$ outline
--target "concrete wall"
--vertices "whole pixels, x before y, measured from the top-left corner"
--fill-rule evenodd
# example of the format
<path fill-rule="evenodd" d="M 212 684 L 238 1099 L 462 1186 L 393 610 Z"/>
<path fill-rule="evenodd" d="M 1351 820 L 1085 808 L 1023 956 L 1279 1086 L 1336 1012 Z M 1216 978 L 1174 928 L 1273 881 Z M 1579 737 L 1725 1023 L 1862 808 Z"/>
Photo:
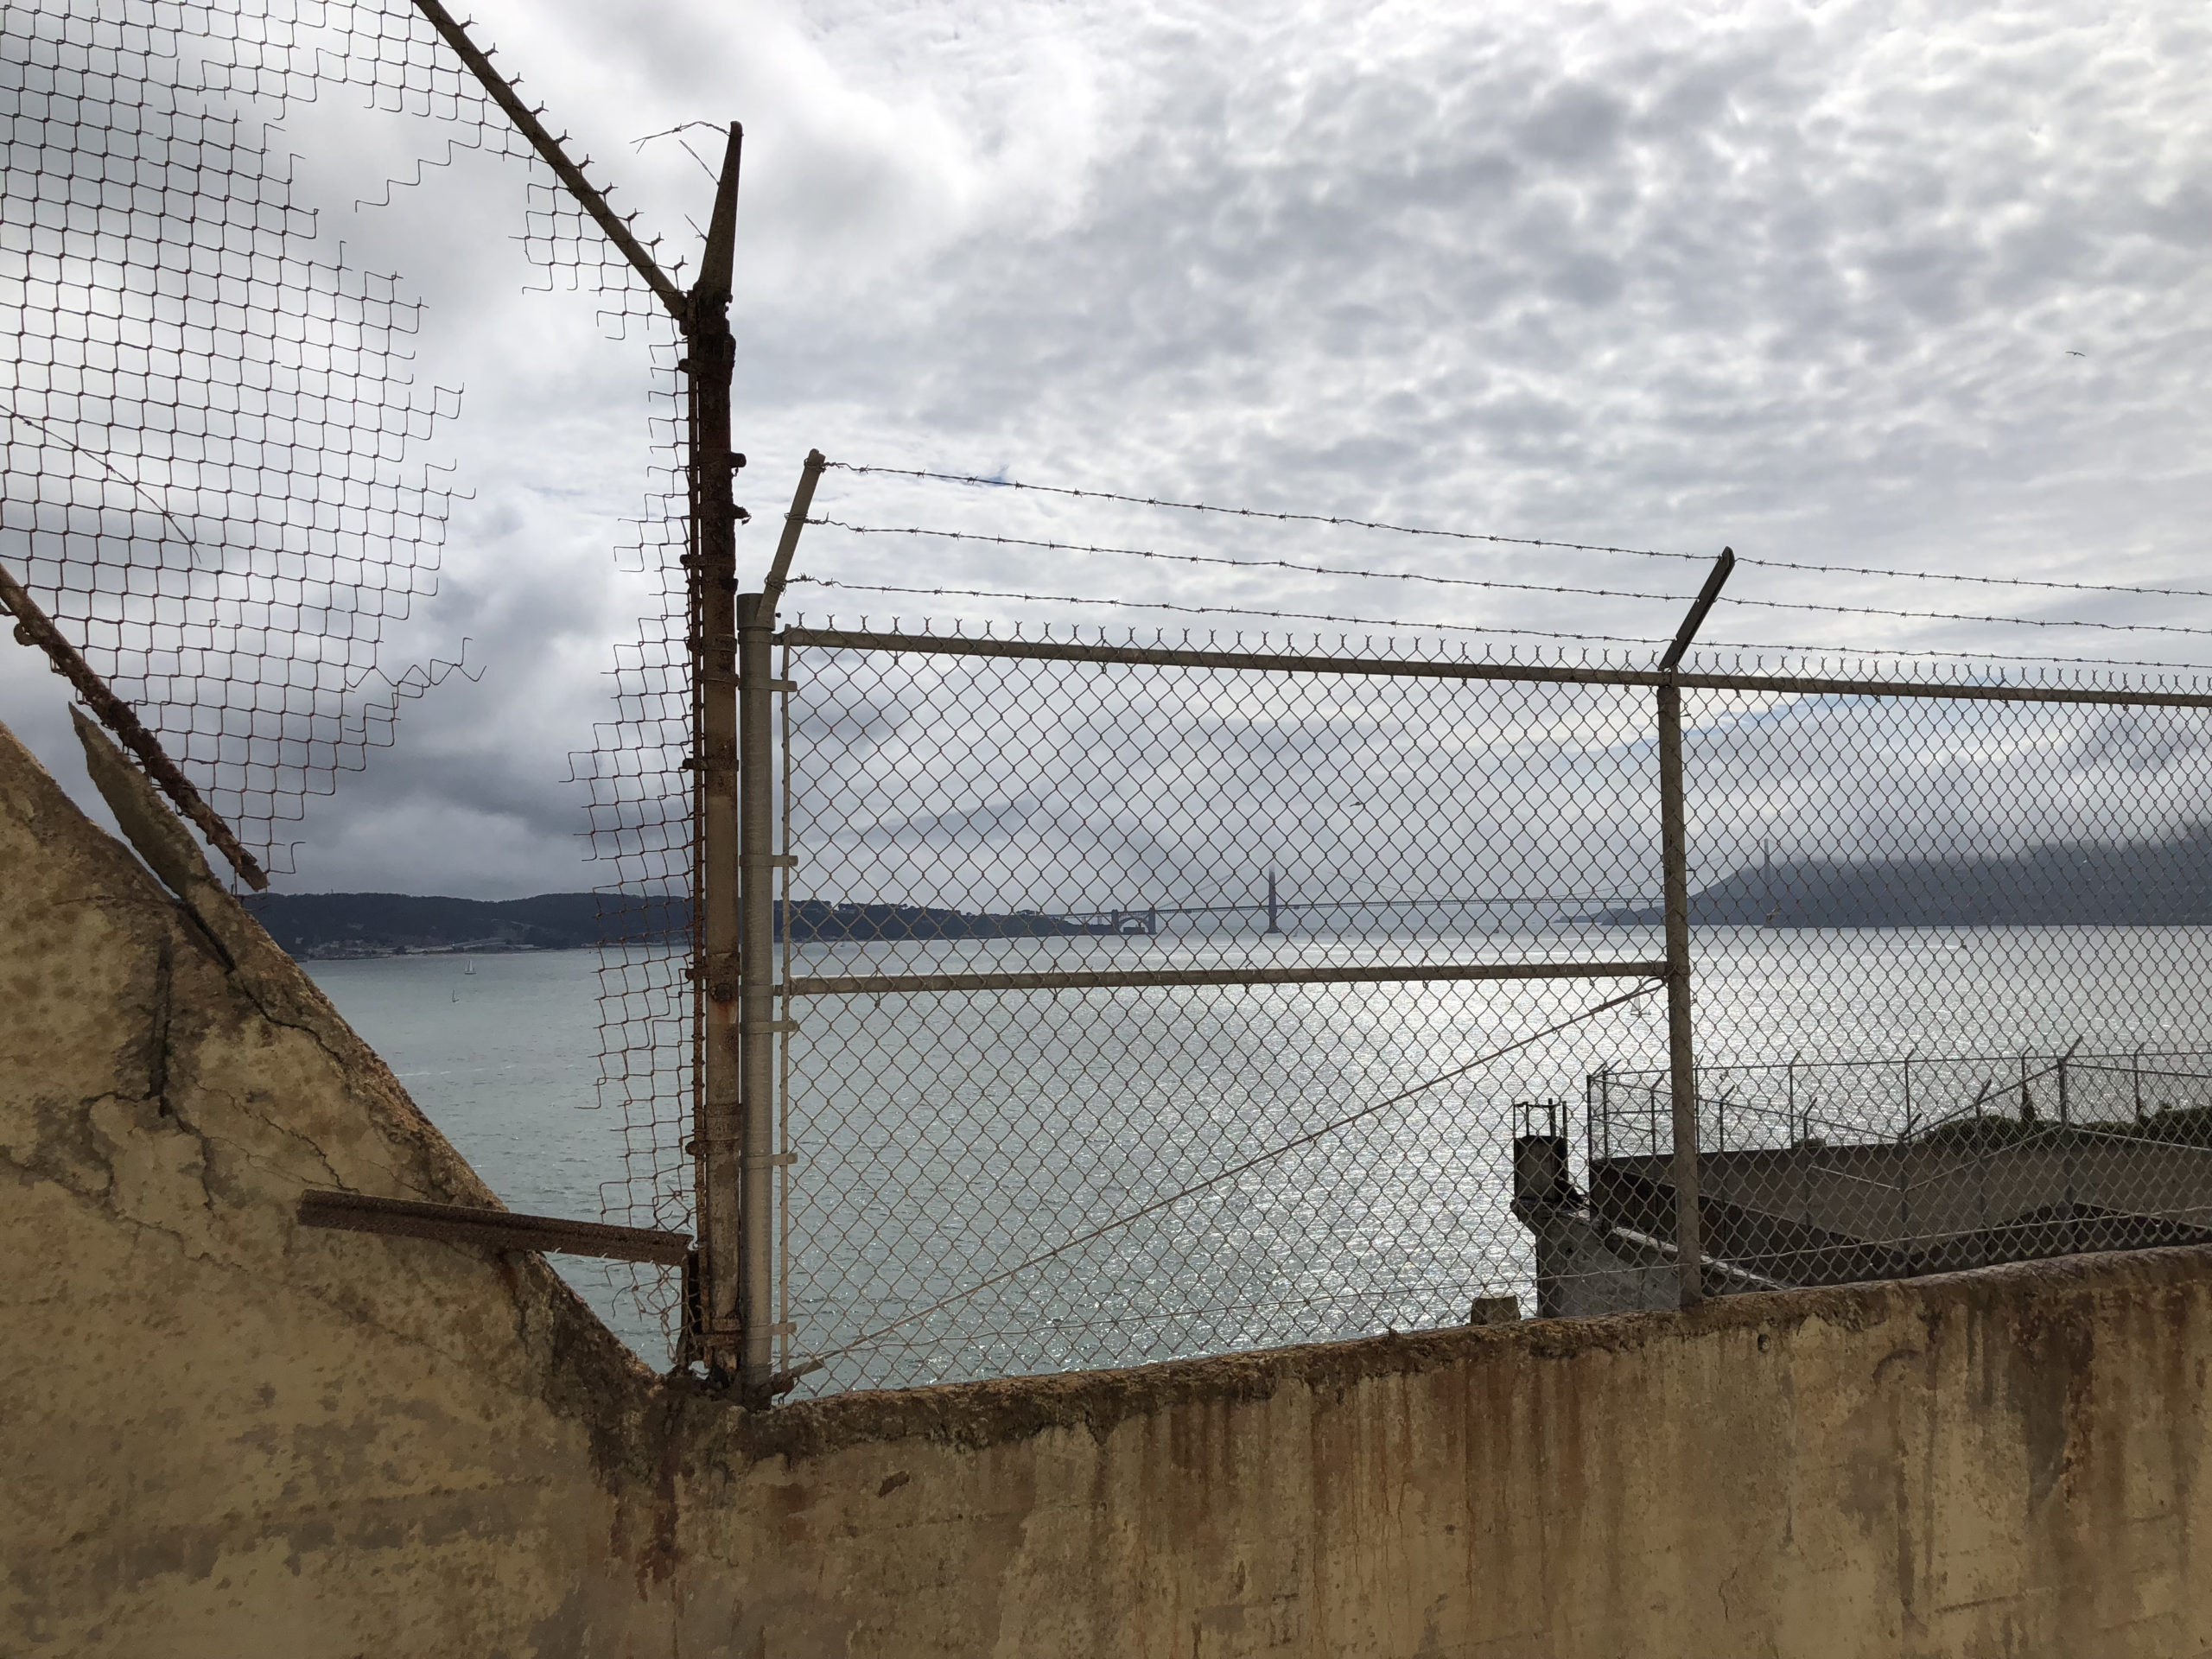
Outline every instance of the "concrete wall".
<path fill-rule="evenodd" d="M 1486 1327 L 1109 1373 L 837 1399 L 756 1416 L 636 1366 L 540 1262 L 419 1241 L 297 1230 L 289 1217 L 303 1185 L 479 1202 L 484 1189 L 306 981 L 208 883 L 160 857 L 186 904 L 89 823 L 0 731 L 0 1654 L 325 1656 L 1332 1655 L 2189 1655 L 2212 1649 L 2212 1518 L 2203 1478 L 2212 1261 L 2186 1250 L 2055 1262 L 1903 1284 L 1732 1299 L 1699 1312 Z"/>

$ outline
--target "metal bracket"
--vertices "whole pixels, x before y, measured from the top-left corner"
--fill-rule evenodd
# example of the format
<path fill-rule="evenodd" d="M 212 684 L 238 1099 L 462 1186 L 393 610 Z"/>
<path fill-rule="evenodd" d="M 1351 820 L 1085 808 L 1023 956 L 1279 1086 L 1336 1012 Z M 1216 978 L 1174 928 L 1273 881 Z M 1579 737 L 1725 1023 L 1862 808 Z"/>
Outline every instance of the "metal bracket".
<path fill-rule="evenodd" d="M 701 1147 L 716 1146 L 731 1147 L 742 1146 L 742 1136 L 739 1133 L 719 1135 L 702 1134 L 682 1141 L 681 1149 L 684 1155 L 696 1158 L 700 1155 Z M 756 1157 L 740 1154 L 739 1163 L 745 1167 L 787 1167 L 795 1166 L 799 1160 L 798 1154 L 788 1152 Z"/>
<path fill-rule="evenodd" d="M 785 679 L 770 679 L 765 683 L 765 689 L 772 693 L 792 693 L 798 689 L 795 681 Z M 754 689 L 749 681 L 741 677 L 734 681 L 740 690 Z"/>
<path fill-rule="evenodd" d="M 799 1030 L 798 1021 L 791 1020 L 779 1020 L 763 1022 L 742 1023 L 739 1028 L 741 1034 L 749 1035 L 794 1034 Z"/>
<path fill-rule="evenodd" d="M 794 855 L 749 854 L 741 855 L 740 861 L 741 867 L 747 868 L 797 868 L 799 860 Z"/>
<path fill-rule="evenodd" d="M 798 1329 L 795 1322 L 779 1322 L 766 1325 L 766 1330 L 770 1336 L 786 1336 L 795 1334 Z"/>

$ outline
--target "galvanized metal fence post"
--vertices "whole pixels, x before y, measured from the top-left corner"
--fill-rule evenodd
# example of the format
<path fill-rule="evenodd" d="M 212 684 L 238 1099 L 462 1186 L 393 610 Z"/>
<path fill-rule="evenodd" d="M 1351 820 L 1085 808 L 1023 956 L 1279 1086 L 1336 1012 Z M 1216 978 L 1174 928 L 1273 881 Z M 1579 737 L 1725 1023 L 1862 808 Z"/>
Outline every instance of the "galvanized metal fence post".
<path fill-rule="evenodd" d="M 1703 1299 L 1699 1203 L 1698 1121 L 1692 1014 L 1687 853 L 1679 686 L 1669 682 L 1656 689 L 1661 798 L 1664 938 L 1667 976 L 1676 1245 L 1681 1305 L 1691 1306 Z"/>
<path fill-rule="evenodd" d="M 1687 842 L 1681 742 L 1680 664 L 1735 566 L 1732 549 L 1725 547 L 1657 665 L 1664 677 L 1656 688 L 1662 818 L 1663 911 L 1668 993 L 1676 1243 L 1680 1304 L 1688 1307 L 1704 1298 L 1699 1198 L 1699 1128 L 1692 1020 Z"/>
<path fill-rule="evenodd" d="M 825 461 L 820 452 L 810 450 L 762 591 L 735 598 L 738 830 L 740 936 L 736 981 L 739 1082 L 736 1164 L 739 1223 L 728 1266 L 740 1332 L 737 1362 L 740 1398 L 753 1409 L 771 1404 L 777 1392 L 774 1341 L 788 1329 L 776 1321 L 774 1173 L 789 1155 L 777 1153 L 778 1040 L 789 1027 L 776 1017 L 775 912 L 778 874 L 796 861 L 775 849 L 778 814 L 774 698 L 782 688 L 772 675 L 777 605 Z"/>

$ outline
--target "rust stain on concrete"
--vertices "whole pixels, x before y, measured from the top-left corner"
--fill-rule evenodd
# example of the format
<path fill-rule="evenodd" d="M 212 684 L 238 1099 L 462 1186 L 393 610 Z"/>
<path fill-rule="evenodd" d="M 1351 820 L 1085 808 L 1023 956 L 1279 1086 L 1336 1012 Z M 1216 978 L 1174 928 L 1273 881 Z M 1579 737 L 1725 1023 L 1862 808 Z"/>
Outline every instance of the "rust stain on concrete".
<path fill-rule="evenodd" d="M 1131 1370 L 842 1397 L 750 1416 L 694 1382 L 651 1375 L 537 1258 L 295 1226 L 303 1187 L 490 1203 L 483 1185 L 309 982 L 216 884 L 173 820 L 132 808 L 146 862 L 89 823 L 0 729 L 0 868 L 10 873 L 0 963 L 0 1445 L 12 1501 L 0 1515 L 0 1652 L 909 1656 L 1345 1655 L 2161 1655 L 2212 1651 L 2212 1499 L 2202 1478 L 2212 1362 L 2212 1261 L 2192 1250 L 2041 1262 L 1937 1279 L 1726 1300 L 1693 1311 L 1413 1333 Z"/>

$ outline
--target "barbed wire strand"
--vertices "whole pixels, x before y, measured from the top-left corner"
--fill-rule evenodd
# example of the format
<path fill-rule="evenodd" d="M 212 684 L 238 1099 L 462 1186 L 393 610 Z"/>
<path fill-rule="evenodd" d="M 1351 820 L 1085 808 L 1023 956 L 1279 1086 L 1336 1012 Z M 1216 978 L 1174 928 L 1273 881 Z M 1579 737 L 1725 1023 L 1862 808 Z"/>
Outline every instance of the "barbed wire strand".
<path fill-rule="evenodd" d="M 1112 1218 L 922 1308 L 910 1312 L 841 1346 L 813 1357 L 785 1375 L 795 1380 L 821 1368 L 830 1361 L 877 1341 L 894 1331 L 967 1300 L 1033 1268 L 1261 1165 L 1270 1162 L 1406 1101 L 1619 1007 L 1649 996 L 1663 988 L 1662 982 L 1654 981 L 1595 1004 L 1578 1014 L 1422 1081 L 1389 1096 L 1228 1166 L 1137 1209 Z"/>
<path fill-rule="evenodd" d="M 1304 564 L 1282 559 L 1240 559 L 1224 556 L 1171 553 L 1151 550 L 1049 541 L 914 526 L 870 526 L 823 517 L 806 523 L 864 536 L 891 535 L 920 537 L 1084 554 L 1128 556 L 1153 561 L 1255 569 L 1281 569 L 1295 573 L 1491 590 L 1686 603 L 1691 595 L 1516 581 L 1446 576 L 1419 572 L 1384 572 L 1357 568 Z M 2053 628 L 2071 627 L 2126 632 L 2144 632 L 2212 636 L 2212 628 L 2172 624 L 2131 624 L 2082 619 L 2044 619 L 1761 599 L 1722 592 L 1719 603 L 1741 607 L 1880 617 L 1898 620 Z"/>
<path fill-rule="evenodd" d="M 943 587 L 920 588 L 849 582 L 801 574 L 790 582 L 849 592 L 1068 604 L 1357 626 L 1521 637 L 1586 645 L 1659 647 L 1670 642 L 1667 638 L 1395 619 L 1362 618 L 1236 607 L 1197 607 L 1172 602 Z M 2204 672 L 2212 664 L 2142 659 L 2067 657 L 1968 651 L 1943 647 L 1874 647 L 1700 639 L 1695 649 L 1809 657 L 1917 658 L 1966 660 L 2007 664 L 2044 664 L 2094 669 L 2144 669 L 2175 672 Z"/>
<path fill-rule="evenodd" d="M 1659 645 L 1668 642 L 1660 639 L 1446 622 L 1366 618 L 1325 613 L 1268 610 L 1231 606 L 1196 606 L 1171 602 L 1033 594 L 1025 592 L 937 587 L 926 588 L 855 582 L 800 574 L 789 579 L 792 586 L 804 583 L 836 590 L 918 596 L 988 599 L 1166 611 L 1179 614 L 1239 616 L 1357 626 L 1514 635 L 1599 644 Z"/>
<path fill-rule="evenodd" d="M 1334 515 L 1231 507 L 1116 493 L 1034 484 L 1007 479 L 832 461 L 830 466 L 859 475 L 893 476 L 1114 502 L 1127 505 L 1290 523 L 1307 523 L 1416 537 L 1709 563 L 1709 554 L 1467 531 Z M 1853 575 L 2145 596 L 2212 599 L 2212 590 L 2076 582 L 2051 578 L 2007 577 L 1795 561 L 1738 555 L 1740 564 L 1815 574 Z"/>

